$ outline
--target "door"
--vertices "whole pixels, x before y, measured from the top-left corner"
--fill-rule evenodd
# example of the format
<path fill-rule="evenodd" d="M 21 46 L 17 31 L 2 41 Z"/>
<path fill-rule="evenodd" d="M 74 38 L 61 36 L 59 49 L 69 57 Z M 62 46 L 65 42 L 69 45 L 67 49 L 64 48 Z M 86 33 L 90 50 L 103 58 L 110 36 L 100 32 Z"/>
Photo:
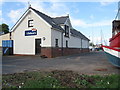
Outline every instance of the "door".
<path fill-rule="evenodd" d="M 40 55 L 41 51 L 41 39 L 35 39 L 35 53 L 36 55 Z"/>

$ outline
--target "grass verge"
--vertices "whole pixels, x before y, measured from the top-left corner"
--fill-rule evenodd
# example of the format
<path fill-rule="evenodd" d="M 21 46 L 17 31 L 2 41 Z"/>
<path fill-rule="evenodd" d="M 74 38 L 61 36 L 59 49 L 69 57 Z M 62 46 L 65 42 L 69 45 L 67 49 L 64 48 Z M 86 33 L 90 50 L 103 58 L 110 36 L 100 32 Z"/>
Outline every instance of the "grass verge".
<path fill-rule="evenodd" d="M 3 75 L 2 80 L 2 87 L 5 88 L 120 88 L 119 83 L 120 79 L 120 75 L 116 75 L 116 74 L 100 76 L 98 75 L 79 75 L 79 74 L 72 71 L 59 71 L 55 70 L 57 71 L 46 72 L 42 72 L 38 71 L 32 72 L 21 73 L 9 74 Z"/>

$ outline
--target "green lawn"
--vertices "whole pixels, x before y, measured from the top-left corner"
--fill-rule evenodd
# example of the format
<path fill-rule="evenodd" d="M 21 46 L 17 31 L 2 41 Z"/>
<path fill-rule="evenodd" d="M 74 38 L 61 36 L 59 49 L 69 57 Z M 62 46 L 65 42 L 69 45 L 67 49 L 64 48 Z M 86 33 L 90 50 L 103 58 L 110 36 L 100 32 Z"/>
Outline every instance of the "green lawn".
<path fill-rule="evenodd" d="M 45 72 L 41 72 L 38 71 L 34 72 L 18 73 L 15 74 L 3 75 L 2 80 L 3 78 L 2 82 L 3 88 L 120 88 L 119 81 L 120 81 L 119 78 L 120 80 L 120 75 L 112 74 L 114 75 L 106 75 L 102 76 L 96 75 L 80 75 L 71 71 L 59 71 Z"/>

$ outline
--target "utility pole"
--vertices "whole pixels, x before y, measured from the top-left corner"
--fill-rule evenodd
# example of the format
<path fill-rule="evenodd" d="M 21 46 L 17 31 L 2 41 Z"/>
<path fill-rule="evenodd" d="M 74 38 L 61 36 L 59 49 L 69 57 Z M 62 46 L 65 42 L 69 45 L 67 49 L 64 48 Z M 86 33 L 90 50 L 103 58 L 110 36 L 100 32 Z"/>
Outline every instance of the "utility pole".
<path fill-rule="evenodd" d="M 102 28 L 101 31 L 101 46 L 103 44 L 102 41 Z"/>

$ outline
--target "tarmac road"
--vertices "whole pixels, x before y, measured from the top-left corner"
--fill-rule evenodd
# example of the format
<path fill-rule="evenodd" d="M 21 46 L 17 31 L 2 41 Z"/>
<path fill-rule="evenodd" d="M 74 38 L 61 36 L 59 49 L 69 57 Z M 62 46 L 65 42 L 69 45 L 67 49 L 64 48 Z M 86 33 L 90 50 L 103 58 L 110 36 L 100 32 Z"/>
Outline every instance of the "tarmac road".
<path fill-rule="evenodd" d="M 115 74 L 113 73 L 119 74 L 120 70 L 120 68 L 115 67 L 109 63 L 109 62 L 106 57 L 104 53 L 105 52 L 99 51 L 101 52 L 95 52 L 85 53 L 74 55 L 60 57 L 54 58 L 41 58 L 38 56 L 3 56 L 2 59 L 2 73 L 5 74 L 18 73 L 28 71 L 38 70 L 43 71 L 60 70 L 71 70 L 77 72 L 81 74 L 101 74 L 99 75 L 108 74 Z"/>

